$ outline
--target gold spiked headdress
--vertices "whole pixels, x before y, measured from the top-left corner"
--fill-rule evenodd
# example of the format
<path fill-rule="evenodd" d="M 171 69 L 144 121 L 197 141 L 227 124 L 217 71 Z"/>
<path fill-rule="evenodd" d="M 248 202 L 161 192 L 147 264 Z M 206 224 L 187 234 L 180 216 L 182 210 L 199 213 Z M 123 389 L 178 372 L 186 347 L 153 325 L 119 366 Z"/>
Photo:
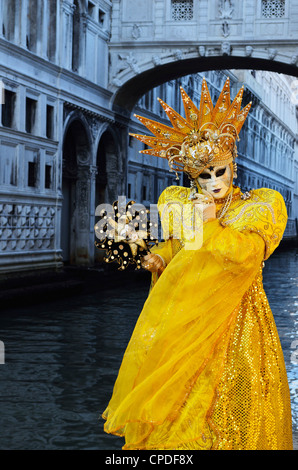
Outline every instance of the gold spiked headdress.
<path fill-rule="evenodd" d="M 206 80 L 203 79 L 199 110 L 194 104 L 182 87 L 180 87 L 185 113 L 185 119 L 162 100 L 158 99 L 174 127 L 168 126 L 141 116 L 135 115 L 153 134 L 153 136 L 147 136 L 136 134 L 129 134 L 152 148 L 139 152 L 167 159 L 171 170 L 185 172 L 192 176 L 197 177 L 207 166 L 222 166 L 233 162 L 237 155 L 236 141 L 240 140 L 238 136 L 251 107 L 251 102 L 241 110 L 241 105 L 244 87 L 240 89 L 232 103 L 230 99 L 230 82 L 228 77 L 225 83 L 217 102 L 214 107 L 211 99 Z"/>

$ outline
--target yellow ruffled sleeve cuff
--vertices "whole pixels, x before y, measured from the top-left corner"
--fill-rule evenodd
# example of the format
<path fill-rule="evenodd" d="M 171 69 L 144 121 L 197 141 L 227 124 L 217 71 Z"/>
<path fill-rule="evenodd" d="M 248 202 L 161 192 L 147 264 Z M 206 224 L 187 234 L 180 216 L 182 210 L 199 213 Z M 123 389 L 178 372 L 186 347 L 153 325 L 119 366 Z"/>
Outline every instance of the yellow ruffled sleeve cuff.
<path fill-rule="evenodd" d="M 150 251 L 151 253 L 159 255 L 163 261 L 165 267 L 168 265 L 172 258 L 172 248 L 171 241 L 170 239 L 163 242 L 157 243 L 159 244 L 153 247 L 152 247 Z"/>

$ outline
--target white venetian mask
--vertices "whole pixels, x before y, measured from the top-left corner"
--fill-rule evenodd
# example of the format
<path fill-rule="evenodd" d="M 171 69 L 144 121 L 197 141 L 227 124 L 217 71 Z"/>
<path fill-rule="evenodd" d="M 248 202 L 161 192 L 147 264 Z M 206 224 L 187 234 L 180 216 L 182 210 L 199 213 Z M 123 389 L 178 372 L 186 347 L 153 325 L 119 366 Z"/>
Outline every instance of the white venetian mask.
<path fill-rule="evenodd" d="M 202 189 L 206 190 L 208 192 L 212 195 L 214 199 L 224 198 L 228 192 L 231 186 L 232 180 L 232 171 L 230 165 L 224 166 L 218 166 L 206 168 L 197 178 L 196 180 Z"/>

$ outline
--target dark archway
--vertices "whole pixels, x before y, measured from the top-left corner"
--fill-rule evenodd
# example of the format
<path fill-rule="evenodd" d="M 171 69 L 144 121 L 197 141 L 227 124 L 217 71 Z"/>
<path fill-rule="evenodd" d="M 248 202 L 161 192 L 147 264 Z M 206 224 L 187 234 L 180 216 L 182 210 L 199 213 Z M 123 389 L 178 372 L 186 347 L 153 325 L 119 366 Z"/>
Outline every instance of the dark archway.
<path fill-rule="evenodd" d="M 135 105 L 142 96 L 151 89 L 166 82 L 180 77 L 210 70 L 237 69 L 245 69 L 264 70 L 286 74 L 298 77 L 298 68 L 294 65 L 287 64 L 275 61 L 258 58 L 248 57 L 227 56 L 206 57 L 194 58 L 173 62 L 158 66 L 142 72 L 130 79 L 114 94 L 113 107 L 115 111 L 125 115 L 129 115 Z"/>
<path fill-rule="evenodd" d="M 80 204 L 83 203 L 88 206 L 88 202 L 87 198 L 83 201 L 78 198 L 78 192 L 80 188 L 82 177 L 80 168 L 83 163 L 88 162 L 90 154 L 90 145 L 86 129 L 82 122 L 78 119 L 74 119 L 68 126 L 65 135 L 63 145 L 62 193 L 63 199 L 62 205 L 61 220 L 61 244 L 63 260 L 65 264 L 77 264 L 78 232 L 78 226 L 81 221 Z"/>

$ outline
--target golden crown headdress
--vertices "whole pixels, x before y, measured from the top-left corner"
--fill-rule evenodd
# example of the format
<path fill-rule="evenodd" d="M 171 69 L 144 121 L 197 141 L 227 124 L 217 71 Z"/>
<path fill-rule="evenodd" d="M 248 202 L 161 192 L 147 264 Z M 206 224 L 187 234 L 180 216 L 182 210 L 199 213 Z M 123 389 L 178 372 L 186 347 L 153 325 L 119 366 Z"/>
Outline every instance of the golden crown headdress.
<path fill-rule="evenodd" d="M 135 115 L 154 135 L 148 136 L 136 134 L 129 134 L 152 148 L 140 151 L 140 153 L 166 158 L 171 169 L 175 171 L 183 171 L 196 177 L 208 166 L 223 166 L 234 161 L 237 156 L 236 142 L 239 138 L 239 133 L 245 121 L 251 106 L 251 102 L 241 110 L 244 86 L 242 86 L 231 104 L 230 98 L 230 81 L 228 77 L 215 106 L 213 105 L 206 81 L 203 78 L 199 110 L 195 105 L 182 87 L 180 87 L 185 113 L 185 119 L 158 97 L 158 100 L 165 111 L 173 126 L 172 128 L 156 121 L 151 120 L 141 116 Z"/>

